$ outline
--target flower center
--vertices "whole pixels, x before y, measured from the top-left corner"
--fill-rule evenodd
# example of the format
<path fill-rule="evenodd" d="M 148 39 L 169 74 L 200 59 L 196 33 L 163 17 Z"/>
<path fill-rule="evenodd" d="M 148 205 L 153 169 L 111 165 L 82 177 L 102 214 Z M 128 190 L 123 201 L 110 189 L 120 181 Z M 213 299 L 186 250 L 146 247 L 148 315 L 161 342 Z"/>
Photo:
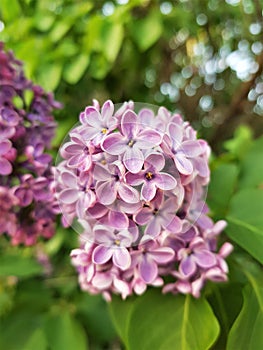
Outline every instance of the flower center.
<path fill-rule="evenodd" d="M 102 128 L 101 133 L 105 135 L 106 134 L 108 130 L 106 128 Z"/>
<path fill-rule="evenodd" d="M 134 145 L 135 141 L 133 140 L 129 140 L 128 145 L 130 147 L 132 147 Z"/>
<path fill-rule="evenodd" d="M 148 180 L 152 180 L 154 176 L 151 172 L 147 172 L 145 175 L 145 178 Z"/>
<path fill-rule="evenodd" d="M 158 213 L 158 209 L 155 208 L 153 211 L 153 215 L 157 215 Z"/>
<path fill-rule="evenodd" d="M 120 246 L 120 242 L 121 244 L 120 240 L 116 239 L 115 241 L 115 245 Z"/>

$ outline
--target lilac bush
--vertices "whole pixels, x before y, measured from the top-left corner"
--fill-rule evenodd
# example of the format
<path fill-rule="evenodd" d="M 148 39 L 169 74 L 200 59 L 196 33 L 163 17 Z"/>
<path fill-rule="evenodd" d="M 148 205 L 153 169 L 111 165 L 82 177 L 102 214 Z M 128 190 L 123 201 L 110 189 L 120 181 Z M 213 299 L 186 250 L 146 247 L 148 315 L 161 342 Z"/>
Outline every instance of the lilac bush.
<path fill-rule="evenodd" d="M 51 147 L 51 141 L 54 136 L 56 125 L 52 113 L 54 109 L 60 108 L 60 104 L 54 101 L 52 94 L 47 93 L 40 87 L 25 78 L 21 62 L 15 59 L 11 52 L 5 52 L 2 42 L 0 44 L 0 208 L 1 212 L 0 227 L 0 234 L 7 234 L 14 245 L 22 243 L 26 245 L 31 245 L 35 243 L 38 237 L 50 238 L 55 233 L 55 219 L 58 212 L 58 206 L 51 185 L 53 177 L 51 163 L 53 158 L 45 151 Z"/>
<path fill-rule="evenodd" d="M 197 139 L 196 132 L 180 115 L 171 113 L 161 106 L 155 116 L 150 108 L 143 108 L 136 114 L 133 102 L 127 102 L 114 112 L 114 104 L 109 100 L 100 107 L 97 101 L 80 114 L 79 124 L 70 131 L 68 140 L 61 148 L 60 153 L 61 159 L 56 168 L 55 184 L 57 197 L 63 214 L 63 222 L 65 226 L 71 225 L 80 232 L 80 247 L 71 251 L 71 259 L 79 274 L 79 281 L 82 289 L 92 294 L 102 293 L 106 300 L 111 300 L 111 293 L 120 294 L 124 300 L 130 294 L 142 294 L 148 286 L 162 286 L 163 292 L 189 293 L 197 298 L 206 280 L 226 281 L 228 269 L 225 259 L 232 250 L 231 243 L 225 243 L 217 251 L 217 237 L 227 224 L 223 220 L 214 223 L 208 215 L 208 209 L 205 203 L 206 188 L 210 176 L 208 164 L 210 149 L 206 141 Z"/>

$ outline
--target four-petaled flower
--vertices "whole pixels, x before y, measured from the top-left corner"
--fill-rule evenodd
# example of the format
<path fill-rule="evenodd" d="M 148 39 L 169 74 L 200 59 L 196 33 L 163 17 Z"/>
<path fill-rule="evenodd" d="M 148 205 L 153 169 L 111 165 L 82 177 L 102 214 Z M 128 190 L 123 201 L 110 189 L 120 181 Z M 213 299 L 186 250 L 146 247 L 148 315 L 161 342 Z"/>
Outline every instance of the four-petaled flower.
<path fill-rule="evenodd" d="M 150 154 L 145 158 L 144 163 L 144 168 L 136 174 L 130 173 L 127 174 L 126 177 L 127 182 L 131 185 L 137 186 L 143 184 L 141 190 L 141 198 L 146 201 L 151 201 L 155 196 L 158 188 L 165 191 L 171 190 L 176 187 L 177 182 L 173 176 L 167 173 L 161 172 L 165 165 L 165 159 L 163 155 L 155 152 Z"/>
<path fill-rule="evenodd" d="M 123 155 L 123 162 L 126 168 L 132 173 L 136 173 L 140 171 L 143 165 L 144 161 L 144 156 L 142 150 L 147 150 L 152 149 L 157 146 L 161 143 L 162 139 L 161 135 L 156 131 L 149 128 L 145 128 L 140 122 L 136 114 L 132 110 L 127 110 L 123 115 L 121 122 L 121 132 L 112 133 L 106 137 L 102 143 L 102 149 L 110 154 L 115 155 Z"/>

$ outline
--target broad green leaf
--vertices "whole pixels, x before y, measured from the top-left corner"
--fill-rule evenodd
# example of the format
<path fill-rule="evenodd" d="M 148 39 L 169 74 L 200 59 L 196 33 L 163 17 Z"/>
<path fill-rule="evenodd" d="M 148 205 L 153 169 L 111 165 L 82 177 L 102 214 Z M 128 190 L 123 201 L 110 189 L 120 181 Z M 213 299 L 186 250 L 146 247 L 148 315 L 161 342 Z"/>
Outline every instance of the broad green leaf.
<path fill-rule="evenodd" d="M 43 268 L 40 264 L 39 264 L 33 259 L 17 255 L 4 255 L 0 257 L 0 276 L 10 276 L 25 277 L 29 277 L 38 275 L 42 274 Z"/>
<path fill-rule="evenodd" d="M 135 20 L 131 24 L 131 35 L 141 51 L 145 51 L 153 45 L 160 37 L 162 33 L 163 27 L 162 22 L 162 18 L 159 11 L 152 10 L 144 19 Z"/>
<path fill-rule="evenodd" d="M 116 23 L 112 23 L 104 22 L 102 29 L 101 35 L 102 49 L 104 53 L 106 58 L 111 62 L 114 62 L 119 52 L 123 40 L 124 32 L 122 24 Z"/>
<path fill-rule="evenodd" d="M 251 129 L 244 125 L 240 125 L 236 130 L 234 134 L 234 138 L 225 142 L 224 143 L 224 147 L 235 157 L 239 159 L 242 159 L 244 155 L 249 149 L 252 142 L 252 133 Z"/>
<path fill-rule="evenodd" d="M 55 16 L 48 13 L 46 14 L 44 14 L 40 12 L 38 12 L 34 18 L 35 27 L 39 30 L 44 32 L 49 30 L 50 28 L 53 24 L 55 20 Z"/>
<path fill-rule="evenodd" d="M 0 9 L 1 10 L 4 21 L 11 21 L 19 16 L 21 11 L 20 5 L 18 0 L 1 0 Z"/>
<path fill-rule="evenodd" d="M 64 73 L 63 71 L 63 76 L 66 81 L 71 84 L 75 84 L 81 79 L 85 72 L 90 62 L 90 58 L 88 54 L 81 54 L 76 57 L 76 59 L 69 63 L 65 68 Z"/>
<path fill-rule="evenodd" d="M 54 91 L 58 85 L 59 84 L 62 72 L 62 64 L 60 63 L 56 63 L 52 64 L 48 64 L 44 66 L 39 70 L 38 79 L 39 84 L 46 90 L 49 91 Z"/>
<path fill-rule="evenodd" d="M 61 20 L 57 22 L 51 31 L 49 35 L 53 43 L 55 43 L 62 39 L 63 36 L 68 32 L 72 25 L 72 21 L 71 21 L 68 16 L 65 20 L 61 21 Z"/>
<path fill-rule="evenodd" d="M 251 286 L 246 286 L 243 293 L 244 297 L 244 302 L 243 307 L 240 313 L 232 327 L 229 334 L 227 345 L 227 350 L 258 350 L 262 348 L 263 342 L 263 309 L 259 306 L 263 304 L 263 288 L 259 288 L 258 293 L 256 293 Z"/>
<path fill-rule="evenodd" d="M 241 176 L 239 184 L 239 188 L 255 187 L 259 187 L 263 188 L 263 136 L 259 139 L 255 140 L 247 153 L 241 163 Z"/>
<path fill-rule="evenodd" d="M 126 301 L 120 299 L 122 298 L 115 296 L 113 296 L 113 298 L 109 306 L 110 315 L 117 332 L 124 343 L 127 344 L 128 342 L 128 333 L 130 322 L 131 315 L 136 301 L 134 298 L 128 298 Z"/>
<path fill-rule="evenodd" d="M 90 70 L 89 70 L 92 77 L 99 80 L 104 79 L 107 74 L 109 71 L 112 65 L 109 62 L 103 55 L 95 54 L 97 55 L 92 55 L 91 61 L 90 64 Z"/>
<path fill-rule="evenodd" d="M 228 236 L 251 254 L 255 258 L 263 264 L 263 190 L 251 189 L 244 189 L 235 194 L 230 202 L 229 212 L 227 217 L 228 225 L 226 229 Z"/>
<path fill-rule="evenodd" d="M 45 333 L 49 344 L 52 350 L 70 350 L 74 349 L 83 350 L 88 350 L 88 345 L 86 335 L 84 330 L 81 324 L 66 310 L 61 309 L 59 313 L 55 315 L 48 315 L 45 325 Z"/>
<path fill-rule="evenodd" d="M 224 217 L 226 214 L 229 202 L 232 195 L 234 191 L 237 182 L 238 174 L 238 169 L 237 165 L 233 164 L 220 164 L 216 169 L 212 171 L 211 176 L 211 181 L 208 189 L 208 193 L 207 198 L 209 206 L 214 213 L 218 216 Z"/>
<path fill-rule="evenodd" d="M 22 350 L 47 350 L 48 346 L 46 338 L 44 333 L 42 329 L 40 327 L 33 332 L 26 343 L 21 349 Z"/>
<path fill-rule="evenodd" d="M 131 316 L 128 334 L 128 341 L 127 348 L 130 350 L 165 350 L 169 349 L 192 350 L 204 350 L 209 349 L 216 340 L 219 334 L 219 325 L 208 302 L 204 298 L 195 299 L 189 295 L 185 296 L 179 295 L 162 295 L 158 290 L 152 290 L 140 297 L 134 308 Z"/>

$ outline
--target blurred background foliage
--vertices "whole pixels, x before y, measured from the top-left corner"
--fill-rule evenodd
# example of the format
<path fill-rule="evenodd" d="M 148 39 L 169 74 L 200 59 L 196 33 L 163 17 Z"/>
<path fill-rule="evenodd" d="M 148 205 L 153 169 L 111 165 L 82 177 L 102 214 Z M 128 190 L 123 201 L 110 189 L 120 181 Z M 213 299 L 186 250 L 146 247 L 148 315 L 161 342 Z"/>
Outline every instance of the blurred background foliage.
<path fill-rule="evenodd" d="M 262 202 L 262 138 L 254 145 L 252 134 L 259 137 L 263 132 L 263 43 L 262 0 L 183 0 L 171 1 L 143 0 L 89 1 L 67 0 L 0 0 L 0 39 L 24 64 L 27 77 L 55 94 L 56 99 L 64 103 L 64 109 L 57 112 L 58 134 L 54 142 L 55 153 L 68 130 L 77 122 L 78 114 L 95 98 L 102 102 L 109 98 L 116 103 L 131 100 L 166 106 L 169 110 L 181 112 L 199 131 L 200 135 L 208 139 L 214 151 L 228 151 L 212 161 L 212 179 L 208 199 L 214 218 L 219 219 L 229 217 L 229 227 L 226 233 L 237 245 L 235 257 L 230 259 L 230 284 L 209 286 L 205 292 L 220 322 L 222 330 L 214 349 L 220 350 L 225 349 L 229 330 L 234 328 L 227 349 L 237 349 L 241 343 L 238 337 L 250 329 L 245 322 L 248 302 L 258 310 L 263 304 L 262 269 L 255 274 L 258 264 L 255 259 L 262 265 Z M 7 238 L 2 235 L 0 245 L 0 349 L 16 350 L 75 349 L 82 350 L 121 349 L 105 303 L 100 296 L 93 297 L 79 291 L 76 273 L 70 262 L 69 251 L 78 246 L 78 236 L 70 229 L 59 228 L 56 234 L 49 242 L 40 242 L 34 247 L 11 247 Z M 255 292 L 252 297 L 247 289 L 244 295 L 246 303 L 242 304 L 242 287 L 252 279 Z M 240 271 L 245 266 L 251 273 L 251 277 L 243 276 Z M 238 320 L 238 327 L 231 328 L 240 310 L 244 310 Z M 243 216 L 250 210 L 257 213 L 257 218 Z M 248 251 L 253 258 L 244 259 L 243 249 Z M 132 302 L 120 304 L 128 312 Z M 259 341 L 263 327 L 258 327 L 258 337 L 250 337 Z M 245 209 L 241 213 L 236 206 L 237 201 Z M 247 241 L 244 237 L 255 235 L 255 240 Z M 239 194 L 243 187 L 250 192 Z M 131 326 L 137 327 L 140 318 Z M 147 325 L 148 329 L 154 329 L 152 324 Z M 236 259 L 240 252 L 242 259 Z M 244 341 L 244 349 L 249 348 Z M 260 278 L 251 279 L 258 274 Z M 240 125 L 247 124 L 250 128 Z M 166 313 L 161 318 L 166 319 Z"/>
<path fill-rule="evenodd" d="M 54 91 L 57 99 L 64 103 L 65 109 L 58 115 L 60 135 L 57 139 L 58 145 L 62 137 L 75 122 L 80 111 L 96 97 L 101 102 L 110 98 L 116 103 L 131 99 L 138 102 L 166 105 L 167 109 L 180 111 L 212 144 L 213 148 L 219 150 L 222 140 L 231 136 L 235 128 L 241 123 L 250 124 L 258 136 L 263 130 L 263 79 L 262 75 L 263 57 L 263 43 L 262 0 L 182 0 L 170 1 L 148 0 L 87 1 L 69 0 L 2 0 L 0 7 L 0 39 L 24 62 L 27 75 L 48 90 Z"/>

